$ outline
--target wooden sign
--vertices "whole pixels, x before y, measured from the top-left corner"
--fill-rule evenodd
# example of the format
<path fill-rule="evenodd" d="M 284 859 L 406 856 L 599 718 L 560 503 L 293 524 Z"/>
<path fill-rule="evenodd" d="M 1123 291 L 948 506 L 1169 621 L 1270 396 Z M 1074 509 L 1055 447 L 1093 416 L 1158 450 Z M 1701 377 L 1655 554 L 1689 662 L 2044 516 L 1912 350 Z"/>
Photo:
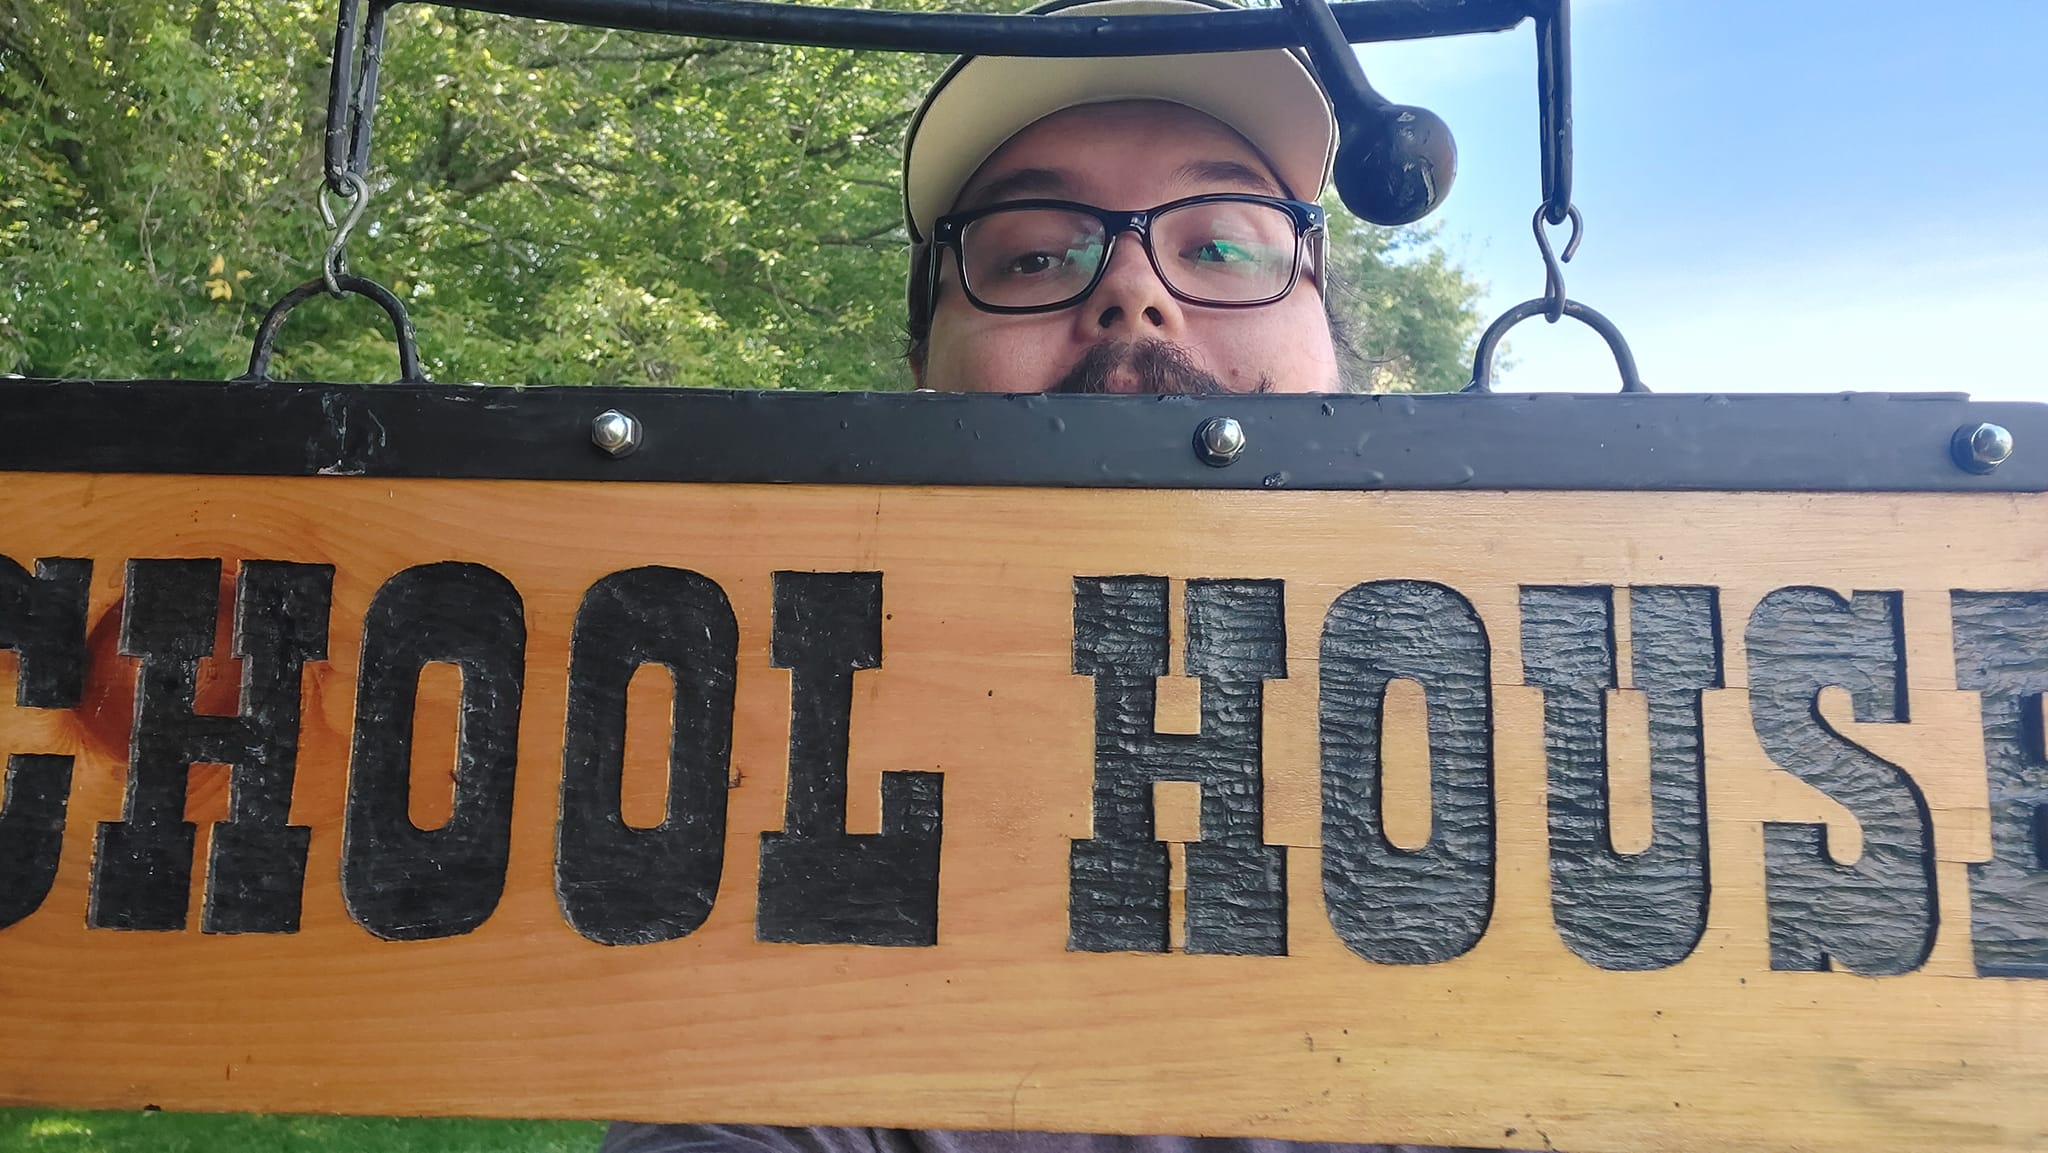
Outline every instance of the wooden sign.
<path fill-rule="evenodd" d="M 330 404 L 380 406 L 385 463 L 350 474 L 302 445 L 288 467 L 224 458 L 216 476 L 160 469 L 156 435 L 122 434 L 138 467 L 48 468 L 52 392 L 8 385 L 0 499 L 0 1023 L 0 1102 L 186 1109 L 466 1114 L 1178 1133 L 1600 1150 L 2022 1150 L 2048 1138 L 2048 756 L 2048 501 L 2033 465 L 1885 492 L 1501 490 L 1301 491 L 1270 473 L 1153 487 L 589 480 L 614 464 L 589 451 L 566 480 L 506 450 L 498 479 L 435 479 L 405 450 L 405 394 Z M 1351 452 L 1358 422 L 1392 441 L 1481 410 L 1400 411 L 1357 397 L 1323 416 L 1315 399 L 1236 407 L 1251 437 L 1299 418 Z M 1056 439 L 1111 417 L 1157 424 L 1136 454 L 1176 448 L 1213 409 L 974 402 Z M 869 398 L 789 399 L 827 429 Z M 1991 407 L 1949 401 L 1925 423 L 1940 432 Z M 2016 440 L 2048 427 L 2032 406 L 2003 406 Z M 1334 467 L 1300 438 L 1301 469 Z"/>

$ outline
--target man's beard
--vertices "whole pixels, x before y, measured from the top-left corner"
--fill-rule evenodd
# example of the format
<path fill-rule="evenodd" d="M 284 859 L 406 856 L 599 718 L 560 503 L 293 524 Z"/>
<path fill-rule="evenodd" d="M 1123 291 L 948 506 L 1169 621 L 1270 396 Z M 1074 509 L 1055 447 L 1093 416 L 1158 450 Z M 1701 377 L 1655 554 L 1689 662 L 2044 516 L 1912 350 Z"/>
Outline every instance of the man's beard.
<path fill-rule="evenodd" d="M 1262 393 L 1273 391 L 1272 379 L 1263 375 L 1252 389 L 1234 390 L 1210 373 L 1199 368 L 1185 347 L 1155 339 L 1108 341 L 1095 345 L 1072 369 L 1047 391 L 1054 393 L 1099 393 L 1131 391 L 1142 394 L 1176 394 L 1209 395 L 1242 391 Z M 1115 389 L 1111 387 L 1112 378 L 1124 377 Z"/>

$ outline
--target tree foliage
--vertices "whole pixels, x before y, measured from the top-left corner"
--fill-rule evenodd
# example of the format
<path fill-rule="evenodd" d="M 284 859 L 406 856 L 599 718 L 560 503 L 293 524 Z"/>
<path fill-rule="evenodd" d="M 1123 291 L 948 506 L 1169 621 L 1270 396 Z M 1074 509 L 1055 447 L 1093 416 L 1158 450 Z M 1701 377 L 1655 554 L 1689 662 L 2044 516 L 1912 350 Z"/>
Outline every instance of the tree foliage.
<path fill-rule="evenodd" d="M 1331 259 L 1336 285 L 1336 307 L 1348 320 L 1359 363 L 1357 386 L 1372 392 L 1455 391 L 1469 383 L 1478 319 L 1474 310 L 1479 288 L 1439 245 L 1436 225 L 1387 228 L 1366 223 L 1331 205 Z"/>
<path fill-rule="evenodd" d="M 429 375 L 441 380 L 831 388 L 903 388 L 900 342 L 905 246 L 896 184 L 900 137 L 919 96 L 944 61 L 915 56 L 627 35 L 414 4 L 392 9 L 370 174 L 371 202 L 348 248 L 351 268 L 395 288 L 414 314 Z M 328 235 L 317 214 L 333 4 L 320 0 L 0 0 L 0 286 L 0 370 L 50 376 L 221 378 L 241 372 L 263 307 L 317 272 Z M 1377 388 L 1432 388 L 1462 382 L 1476 290 L 1424 232 L 1375 230 L 1353 222 L 1337 230 L 1334 262 L 1358 289 L 1351 311 Z M 301 379 L 378 380 L 395 376 L 396 359 L 384 316 L 367 302 L 315 299 L 291 315 L 272 371 Z"/>

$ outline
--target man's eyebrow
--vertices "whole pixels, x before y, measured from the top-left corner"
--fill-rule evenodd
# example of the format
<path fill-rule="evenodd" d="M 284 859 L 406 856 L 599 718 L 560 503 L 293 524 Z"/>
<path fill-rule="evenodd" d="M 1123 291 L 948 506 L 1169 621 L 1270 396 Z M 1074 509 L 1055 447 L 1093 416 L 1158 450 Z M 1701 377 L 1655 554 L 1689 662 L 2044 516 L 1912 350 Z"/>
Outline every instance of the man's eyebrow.
<path fill-rule="evenodd" d="M 1071 186 L 1070 178 L 1062 170 L 1038 167 L 1019 169 L 980 186 L 961 198 L 955 210 L 963 211 L 1009 200 L 1050 195 L 1067 192 Z"/>
<path fill-rule="evenodd" d="M 1174 173 L 1174 180 L 1185 184 L 1204 188 L 1222 185 L 1273 195 L 1283 195 L 1284 191 L 1272 177 L 1255 167 L 1241 162 L 1224 160 L 1196 160 L 1183 165 Z"/>

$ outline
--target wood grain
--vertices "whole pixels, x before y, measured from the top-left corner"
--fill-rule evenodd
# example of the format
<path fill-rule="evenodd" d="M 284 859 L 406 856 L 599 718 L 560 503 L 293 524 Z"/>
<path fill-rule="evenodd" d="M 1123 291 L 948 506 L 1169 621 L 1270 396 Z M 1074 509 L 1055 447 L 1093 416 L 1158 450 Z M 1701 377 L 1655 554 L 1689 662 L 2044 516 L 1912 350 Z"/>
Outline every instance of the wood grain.
<path fill-rule="evenodd" d="M 77 711 L 15 708 L 13 654 L 0 652 L 0 750 L 78 755 L 59 874 L 40 910 L 0 934 L 0 1103 L 1171 1132 L 1610 1151 L 2036 1149 L 2048 1142 L 2048 983 L 1973 975 L 1966 867 L 1989 856 L 1984 754 L 1975 694 L 1956 691 L 1947 592 L 2048 588 L 2048 498 L 2029 496 L 1211 493 L 695 486 L 9 474 L 0 490 L 0 556 L 93 558 L 91 680 Z M 1288 848 L 1288 956 L 1073 954 L 1065 948 L 1068 841 L 1091 834 L 1092 683 L 1071 671 L 1075 576 L 1283 578 L 1289 675 L 1265 691 L 1266 839 Z M 135 662 L 113 651 L 124 561 L 135 556 L 261 558 L 335 565 L 330 659 L 307 666 L 294 820 L 313 829 L 300 933 L 215 936 L 179 933 L 86 929 L 94 826 L 120 818 Z M 1720 589 L 1726 685 L 1704 696 L 1711 896 L 1705 939 L 1683 964 L 1653 972 L 1599 971 L 1561 944 L 1550 913 L 1542 693 L 1523 684 L 1518 590 L 1525 584 L 1710 585 Z M 1344 947 L 1322 907 L 1317 726 L 1318 636 L 1331 601 L 1356 583 L 1394 578 L 1443 582 L 1472 601 L 1492 642 L 1497 873 L 1492 923 L 1472 953 L 1436 966 L 1373 965 Z M 650 563 L 696 570 L 724 588 L 740 624 L 737 705 L 724 876 L 709 921 L 687 938 L 646 946 L 595 945 L 564 924 L 552 882 L 570 628 L 583 590 L 605 573 Z M 379 941 L 349 920 L 337 882 L 361 616 L 379 584 L 404 567 L 445 559 L 491 566 L 525 599 L 527 657 L 509 879 L 496 913 L 472 934 L 427 942 Z M 1837 848 L 1856 842 L 1846 810 L 1766 759 L 1751 728 L 1741 624 L 1767 592 L 1788 585 L 1903 592 L 1910 724 L 1855 724 L 1845 694 L 1822 694 L 1827 722 L 1912 773 L 1934 819 L 1941 929 L 1929 963 L 1900 977 L 1770 969 L 1761 832 L 1764 821 L 1825 820 Z M 782 825 L 791 678 L 768 661 L 772 572 L 878 570 L 884 577 L 883 667 L 855 676 L 847 827 L 876 832 L 882 771 L 945 774 L 939 944 L 929 949 L 765 944 L 753 936 L 759 835 Z M 635 826 L 661 819 L 669 684 L 657 669 L 634 680 L 624 812 Z M 422 679 L 413 818 L 445 820 L 459 679 L 443 668 Z M 189 819 L 226 815 L 224 771 L 194 772 Z M 231 710 L 238 661 L 208 660 L 200 707 Z M 1617 756 L 1644 755 L 1640 706 L 1610 713 Z M 1189 730 L 1197 698 L 1183 686 L 1161 696 L 1161 730 Z M 1399 757 L 1427 756 L 1418 707 L 1400 707 Z M 1387 798 L 1410 838 L 1427 803 L 1405 794 Z"/>

